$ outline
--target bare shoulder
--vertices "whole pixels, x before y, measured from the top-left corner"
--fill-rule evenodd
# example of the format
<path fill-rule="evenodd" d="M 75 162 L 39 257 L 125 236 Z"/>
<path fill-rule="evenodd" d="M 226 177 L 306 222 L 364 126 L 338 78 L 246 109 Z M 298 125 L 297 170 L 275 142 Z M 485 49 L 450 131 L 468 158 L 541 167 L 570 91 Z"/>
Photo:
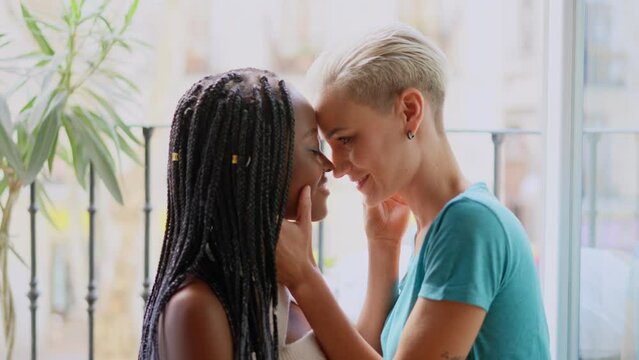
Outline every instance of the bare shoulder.
<path fill-rule="evenodd" d="M 200 280 L 194 278 L 173 295 L 167 304 L 163 312 L 164 332 L 163 340 L 165 344 L 167 359 L 208 359 L 212 358 L 227 359 L 233 358 L 232 338 L 229 323 L 223 305 L 207 284 Z"/>

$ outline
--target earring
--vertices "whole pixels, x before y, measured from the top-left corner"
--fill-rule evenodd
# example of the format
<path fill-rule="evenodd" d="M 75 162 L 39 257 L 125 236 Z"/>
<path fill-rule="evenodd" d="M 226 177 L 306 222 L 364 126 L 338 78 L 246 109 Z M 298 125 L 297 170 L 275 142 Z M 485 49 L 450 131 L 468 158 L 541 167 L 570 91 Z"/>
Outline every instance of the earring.
<path fill-rule="evenodd" d="M 407 137 L 409 140 L 413 140 L 415 137 L 415 135 L 410 129 L 407 133 Z"/>

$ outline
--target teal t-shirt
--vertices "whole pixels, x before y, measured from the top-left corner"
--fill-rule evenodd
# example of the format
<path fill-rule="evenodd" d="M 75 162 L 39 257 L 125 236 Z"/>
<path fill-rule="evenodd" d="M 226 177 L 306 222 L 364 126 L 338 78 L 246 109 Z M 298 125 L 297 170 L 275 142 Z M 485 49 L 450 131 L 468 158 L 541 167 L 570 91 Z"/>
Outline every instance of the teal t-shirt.
<path fill-rule="evenodd" d="M 383 359 L 391 359 L 395 356 L 406 321 L 418 298 L 460 302 L 480 307 L 487 312 L 485 319 L 469 354 L 468 359 L 535 359 L 550 359 L 548 331 L 535 265 L 527 236 L 523 227 L 516 217 L 489 192 L 485 184 L 479 182 L 448 202 L 433 222 L 418 253 L 413 253 L 406 274 L 400 283 L 396 301 L 386 320 L 381 336 Z"/>

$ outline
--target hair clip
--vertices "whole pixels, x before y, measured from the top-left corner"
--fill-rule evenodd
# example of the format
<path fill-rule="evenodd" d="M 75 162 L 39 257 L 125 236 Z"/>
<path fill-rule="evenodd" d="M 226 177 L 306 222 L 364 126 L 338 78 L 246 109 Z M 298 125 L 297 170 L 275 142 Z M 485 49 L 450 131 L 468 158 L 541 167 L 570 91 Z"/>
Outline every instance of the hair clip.
<path fill-rule="evenodd" d="M 239 162 L 239 155 L 233 154 L 231 159 L 231 163 L 234 165 L 238 164 Z M 250 165 L 251 161 L 251 157 L 249 156 L 246 161 L 245 166 L 246 167 L 248 167 Z"/>
<path fill-rule="evenodd" d="M 178 154 L 177 152 L 173 152 L 172 155 L 172 161 L 178 161 Z"/>

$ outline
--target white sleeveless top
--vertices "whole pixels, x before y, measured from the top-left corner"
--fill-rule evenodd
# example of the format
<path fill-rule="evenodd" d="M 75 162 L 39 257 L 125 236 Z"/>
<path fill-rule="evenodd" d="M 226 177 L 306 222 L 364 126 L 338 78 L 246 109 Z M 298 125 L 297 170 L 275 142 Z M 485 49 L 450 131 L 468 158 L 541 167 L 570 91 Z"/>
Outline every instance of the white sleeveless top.
<path fill-rule="evenodd" d="M 326 359 L 314 335 L 313 331 L 311 331 L 299 339 L 289 344 L 285 344 L 288 325 L 289 308 L 291 301 L 291 297 L 287 288 L 278 284 L 278 304 L 276 309 L 278 322 L 279 359 L 284 360 L 324 360 Z"/>

